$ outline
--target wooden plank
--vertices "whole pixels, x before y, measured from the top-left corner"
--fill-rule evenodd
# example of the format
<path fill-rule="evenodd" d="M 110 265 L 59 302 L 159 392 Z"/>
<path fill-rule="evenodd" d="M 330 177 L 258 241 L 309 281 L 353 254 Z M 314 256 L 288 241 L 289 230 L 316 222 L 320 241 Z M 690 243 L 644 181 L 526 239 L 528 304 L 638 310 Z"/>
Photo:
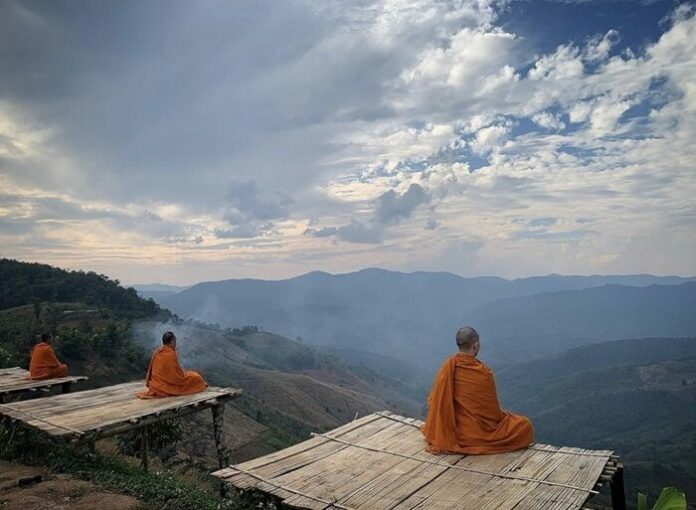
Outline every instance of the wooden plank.
<path fill-rule="evenodd" d="M 458 504 L 466 495 L 475 490 L 486 485 L 497 478 L 491 475 L 451 469 L 445 472 L 431 483 L 414 493 L 406 499 L 394 506 L 395 509 L 436 509 L 467 508 Z M 454 465 L 491 472 L 502 472 L 508 466 L 515 463 L 521 456 L 525 455 L 524 451 L 520 451 L 494 455 L 472 456 L 463 456 Z"/>
<path fill-rule="evenodd" d="M 255 474 L 293 488 L 298 489 L 292 482 L 296 479 L 308 478 L 311 474 L 306 469 L 312 470 L 317 462 L 333 455 L 344 448 L 339 445 L 326 441 L 324 444 L 312 447 L 289 457 L 282 458 L 278 462 L 264 463 L 252 471 Z M 366 423 L 361 427 L 356 427 L 348 431 L 344 431 L 343 437 L 359 438 L 377 434 L 384 431 L 386 427 L 393 427 L 392 423 L 380 420 L 374 420 Z M 235 472 L 227 475 L 226 480 L 237 487 L 243 488 L 254 485 L 256 480 L 235 470 Z M 289 473 L 290 478 L 279 482 L 279 478 Z M 247 462 L 240 467 L 248 469 Z M 230 469 L 235 469 L 234 465 Z"/>
<path fill-rule="evenodd" d="M 59 385 L 87 380 L 89 378 L 82 376 L 71 376 L 59 378 L 39 380 L 33 380 L 29 378 L 29 371 L 18 367 L 12 367 L 14 368 L 0 369 L 0 394 L 5 394 L 18 393 L 28 391 L 35 391 L 39 389 L 47 389 Z"/>
<path fill-rule="evenodd" d="M 55 416 L 77 414 L 81 408 L 91 412 L 101 412 L 98 408 L 121 403 L 122 401 L 139 402 L 142 408 L 161 408 L 170 406 L 172 402 L 192 402 L 210 399 L 236 392 L 238 390 L 223 390 L 216 388 L 210 388 L 205 392 L 187 396 L 143 400 L 136 398 L 136 393 L 143 388 L 142 383 L 128 383 L 120 385 L 94 390 L 89 390 L 72 394 L 59 395 L 25 402 L 15 403 L 15 407 L 25 410 L 31 409 L 35 415 Z"/>
<path fill-rule="evenodd" d="M 272 483 L 291 488 L 295 491 L 301 491 L 303 483 L 309 478 L 323 474 L 325 470 L 320 461 L 331 458 L 344 448 L 340 445 L 326 441 L 320 445 L 313 445 L 304 452 L 298 452 L 275 463 L 264 463 L 252 473 L 257 476 L 262 476 L 259 472 L 272 478 Z M 337 430 L 342 437 L 349 437 L 355 440 L 362 438 L 377 437 L 386 440 L 400 425 L 373 417 L 363 421 L 363 425 L 346 430 L 345 426 Z M 309 498 L 305 498 L 295 493 L 289 494 L 277 488 L 269 492 L 284 500 L 286 504 L 303 508 L 313 508 L 321 506 L 316 501 Z M 254 487 L 258 486 L 258 481 L 245 473 L 236 472 L 236 475 L 228 476 L 226 480 L 239 488 Z M 326 500 L 332 500 L 336 498 L 330 496 L 320 498 Z M 233 465 L 229 470 L 235 470 Z"/>
<path fill-rule="evenodd" d="M 401 459 L 351 447 L 337 450 L 334 454 L 321 459 L 304 468 L 276 478 L 273 480 L 299 491 L 315 495 L 314 487 L 321 487 L 321 495 L 324 499 L 339 502 L 342 498 L 368 483 L 377 473 L 389 470 L 395 465 L 401 462 Z M 376 445 L 387 443 L 392 444 L 394 448 L 403 448 L 410 443 L 413 447 L 412 431 L 403 425 L 396 423 L 392 423 L 379 432 L 368 436 L 358 442 L 359 444 Z M 294 497 L 285 500 L 286 504 L 297 506 Z"/>
<path fill-rule="evenodd" d="M 376 476 L 371 476 L 366 483 L 358 487 L 349 494 L 339 500 L 342 504 L 356 508 L 391 508 L 397 505 L 422 487 L 430 483 L 448 469 L 446 466 L 423 463 L 419 458 L 430 460 L 436 457 L 424 451 L 424 442 L 420 431 L 413 429 L 408 429 L 408 443 L 401 445 L 389 445 L 389 449 L 408 456 L 417 456 L 419 459 L 407 459 L 399 458 L 390 469 L 383 470 Z M 460 455 L 445 455 L 437 457 L 437 461 L 443 464 L 454 464 L 463 457 Z"/>
<path fill-rule="evenodd" d="M 467 493 L 458 501 L 458 505 L 465 506 L 473 503 L 481 510 L 487 510 L 496 509 L 505 510 L 513 508 L 526 494 L 539 485 L 537 483 L 519 480 L 505 479 L 494 477 L 480 486 L 475 488 Z M 509 465 L 504 467 L 501 471 L 531 478 L 543 479 L 567 459 L 552 452 L 546 451 L 524 450 L 522 454 Z"/>
<path fill-rule="evenodd" d="M 142 382 L 132 382 L 83 392 L 66 394 L 10 404 L 0 405 L 0 413 L 44 431 L 52 435 L 63 436 L 74 435 L 76 430 L 83 433 L 120 426 L 146 417 L 215 401 L 221 402 L 239 394 L 240 390 L 212 387 L 203 392 L 192 395 L 142 400 L 137 398 L 136 393 L 144 388 Z"/>
<path fill-rule="evenodd" d="M 244 462 L 238 466 L 249 470 L 292 458 L 293 456 L 305 454 L 322 445 L 330 445 L 330 441 L 322 438 L 315 437 L 282 450 Z M 372 415 L 367 416 L 346 424 L 336 429 L 332 430 L 332 434 L 337 437 L 342 437 L 346 434 L 367 424 L 379 420 L 379 417 Z M 222 478 L 237 473 L 233 466 L 228 468 L 214 472 L 213 475 Z"/>
<path fill-rule="evenodd" d="M 418 427 L 422 422 L 393 415 L 376 414 L 363 418 L 359 426 L 345 425 L 328 435 L 344 440 L 330 444 L 318 437 L 283 451 L 244 463 L 250 467 L 237 469 L 233 466 L 214 473 L 238 488 L 256 488 L 277 496 L 288 506 L 313 509 L 398 510 L 450 510 L 475 507 L 479 510 L 528 510 L 542 508 L 553 510 L 579 510 L 606 467 L 611 452 L 545 445 L 510 453 L 480 456 L 435 456 L 424 451 L 423 439 Z M 454 467 L 447 467 L 444 463 L 453 463 Z M 393 424 L 385 427 L 384 420 Z M 546 484 L 565 484 L 562 487 Z"/>
<path fill-rule="evenodd" d="M 604 459 L 594 456 L 581 456 L 583 449 L 576 449 L 577 455 L 566 455 L 561 464 L 544 479 L 589 487 L 594 485 L 600 476 L 608 458 Z M 552 510 L 580 509 L 588 498 L 589 494 L 564 488 L 545 485 L 539 485 L 522 498 L 514 508 L 516 510 L 530 510 L 540 508 Z"/>

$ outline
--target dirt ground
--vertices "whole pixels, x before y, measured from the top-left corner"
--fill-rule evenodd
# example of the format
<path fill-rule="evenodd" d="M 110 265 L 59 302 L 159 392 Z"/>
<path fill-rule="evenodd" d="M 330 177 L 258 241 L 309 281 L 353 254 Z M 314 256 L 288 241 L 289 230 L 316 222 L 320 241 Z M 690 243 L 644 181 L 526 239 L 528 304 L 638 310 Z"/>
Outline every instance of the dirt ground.
<path fill-rule="evenodd" d="M 26 466 L 7 462 L 0 461 L 0 510 L 134 510 L 138 505 L 138 500 L 128 496 L 117 494 L 100 489 L 91 483 L 77 479 L 69 475 L 59 474 L 51 474 L 46 468 Z"/>

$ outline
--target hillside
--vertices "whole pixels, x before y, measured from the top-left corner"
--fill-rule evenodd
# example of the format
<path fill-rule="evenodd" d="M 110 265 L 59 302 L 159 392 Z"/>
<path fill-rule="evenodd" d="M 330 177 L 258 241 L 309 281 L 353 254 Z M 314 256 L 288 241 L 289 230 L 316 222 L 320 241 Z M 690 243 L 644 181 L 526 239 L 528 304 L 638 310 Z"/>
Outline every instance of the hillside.
<path fill-rule="evenodd" d="M 557 353 L 577 345 L 622 338 L 660 336 L 696 336 L 696 283 L 690 282 L 679 285 L 653 285 L 645 287 L 634 287 L 611 285 L 587 289 L 538 294 L 521 298 L 511 298 L 487 303 L 466 315 L 464 322 L 475 325 L 482 337 L 486 339 L 485 356 L 497 362 L 516 362 Z"/>
<path fill-rule="evenodd" d="M 73 373 L 88 374 L 91 380 L 82 387 L 98 386 L 143 378 L 152 348 L 160 343 L 162 332 L 168 329 L 176 331 L 180 338 L 179 347 L 182 365 L 200 369 L 212 384 L 243 388 L 246 394 L 231 411 L 236 418 L 228 420 L 235 458 L 246 458 L 276 449 L 305 438 L 312 431 L 325 430 L 377 409 L 392 408 L 414 414 L 421 402 L 410 397 L 409 384 L 380 374 L 360 365 L 354 371 L 333 358 L 297 341 L 252 329 L 233 331 L 176 319 L 167 311 L 108 280 L 97 275 L 64 271 L 46 266 L 9 261 L 3 267 L 13 269 L 9 283 L 24 286 L 17 293 L 35 302 L 0 310 L 0 366 L 27 366 L 33 339 L 39 332 L 48 331 L 58 335 L 55 348 L 59 357 L 67 362 Z M 207 433 L 193 435 L 195 440 L 184 446 L 182 453 L 197 457 L 201 463 L 213 465 L 212 439 Z M 38 296 L 58 296 L 70 302 L 36 301 Z M 88 287 L 94 278 L 102 294 L 93 293 Z M 16 297 L 11 304 L 22 303 Z"/>
<path fill-rule="evenodd" d="M 696 501 L 696 339 L 648 338 L 607 342 L 573 349 L 554 357 L 512 366 L 497 372 L 497 381 L 503 404 L 510 409 L 527 414 L 533 420 L 538 441 L 617 450 L 627 465 L 628 494 L 633 494 L 636 489 L 648 490 L 655 494 L 661 486 L 675 485 L 686 491 L 690 501 Z"/>
<path fill-rule="evenodd" d="M 477 326 L 478 315 L 473 311 L 486 303 L 516 297 L 523 303 L 528 296 L 546 292 L 556 292 L 619 284 L 639 287 L 658 283 L 668 285 L 681 284 L 690 280 L 677 277 L 657 277 L 648 275 L 588 276 L 564 276 L 558 275 L 510 280 L 495 277 L 465 278 L 448 273 L 401 273 L 375 269 L 367 269 L 359 272 L 335 275 L 315 272 L 287 280 L 271 281 L 245 279 L 201 283 L 182 291 L 158 296 L 159 302 L 181 316 L 232 327 L 254 324 L 268 331 L 278 331 L 292 338 L 299 336 L 312 344 L 329 348 L 351 363 L 365 357 L 360 352 L 375 353 L 411 366 L 413 376 L 429 383 L 432 370 L 451 349 L 454 331 L 468 320 Z M 607 339 L 623 337 L 623 330 L 606 329 Z M 371 369 L 387 369 L 393 363 L 377 361 Z M 692 329 L 687 329 L 658 334 L 692 334 Z M 662 318 L 655 312 L 652 317 Z"/>
<path fill-rule="evenodd" d="M 405 383 L 365 370 L 360 375 L 337 360 L 299 342 L 266 332 L 249 332 L 242 335 L 195 323 L 173 323 L 141 322 L 134 329 L 135 343 L 148 349 L 157 344 L 162 331 L 170 329 L 176 333 L 179 340 L 177 348 L 183 365 L 202 370 L 211 383 L 243 388 L 246 396 L 234 405 L 246 415 L 245 421 L 252 430 L 245 432 L 239 423 L 229 420 L 231 437 L 245 436 L 245 440 L 235 440 L 233 456 L 239 460 L 266 453 L 275 447 L 306 439 L 310 432 L 330 429 L 360 416 L 385 408 L 397 409 L 410 414 L 419 413 L 421 401 L 409 397 L 409 391 Z"/>
<path fill-rule="evenodd" d="M 117 280 L 111 280 L 107 277 L 93 272 L 68 271 L 43 264 L 21 262 L 2 258 L 0 262 L 0 310 L 29 304 L 36 305 L 43 302 L 81 303 L 95 307 L 105 307 L 123 317 L 136 318 L 144 318 L 162 313 L 169 314 L 161 310 L 153 301 L 140 298 L 135 289 L 122 287 Z"/>
<path fill-rule="evenodd" d="M 53 509 L 90 510 L 97 508 L 101 510 L 135 510 L 142 509 L 142 503 L 135 498 L 102 489 L 92 483 L 64 474 L 56 474 L 43 467 L 18 465 L 19 464 L 0 461 L 0 504 L 4 510 Z"/>

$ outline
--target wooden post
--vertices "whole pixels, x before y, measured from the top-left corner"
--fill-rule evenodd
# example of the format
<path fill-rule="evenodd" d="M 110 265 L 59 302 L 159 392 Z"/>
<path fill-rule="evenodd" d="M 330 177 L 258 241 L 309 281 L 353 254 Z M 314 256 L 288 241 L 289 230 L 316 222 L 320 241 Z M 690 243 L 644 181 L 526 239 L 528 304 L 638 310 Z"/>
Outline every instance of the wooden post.
<path fill-rule="evenodd" d="M 211 407 L 213 420 L 214 438 L 217 451 L 219 468 L 222 469 L 229 466 L 229 453 L 224 438 L 224 403 L 219 403 Z M 220 491 L 223 499 L 229 496 L 229 490 L 226 482 L 221 481 Z"/>
<path fill-rule="evenodd" d="M 148 473 L 149 467 L 149 463 L 148 440 L 148 427 L 146 426 L 141 428 L 140 433 L 140 440 L 141 466 L 144 471 Z"/>
<path fill-rule="evenodd" d="M 225 468 L 229 466 L 229 452 L 224 437 L 224 403 L 220 403 L 211 407 L 213 420 L 214 434 L 214 438 L 217 451 L 219 467 L 221 469 Z"/>
<path fill-rule="evenodd" d="M 72 391 L 72 381 L 68 381 L 61 384 L 62 392 L 64 394 L 71 393 Z"/>
<path fill-rule="evenodd" d="M 624 469 L 622 463 L 618 463 L 616 473 L 614 474 L 610 483 L 611 489 L 612 510 L 626 510 L 626 502 L 624 480 Z"/>

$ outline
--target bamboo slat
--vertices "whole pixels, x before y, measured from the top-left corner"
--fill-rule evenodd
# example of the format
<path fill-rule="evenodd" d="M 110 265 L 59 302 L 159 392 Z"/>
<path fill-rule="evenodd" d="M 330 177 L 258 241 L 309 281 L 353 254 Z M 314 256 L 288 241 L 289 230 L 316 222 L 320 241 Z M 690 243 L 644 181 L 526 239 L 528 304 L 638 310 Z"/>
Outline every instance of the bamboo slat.
<path fill-rule="evenodd" d="M 0 396 L 29 391 L 36 391 L 42 389 L 46 389 L 68 383 L 74 383 L 88 379 L 87 377 L 79 376 L 72 376 L 59 378 L 40 380 L 33 380 L 29 379 L 29 372 L 19 367 L 0 369 Z"/>
<path fill-rule="evenodd" d="M 214 475 L 242 490 L 255 489 L 275 496 L 291 507 L 315 510 L 343 509 L 358 510 L 452 510 L 466 508 L 482 510 L 518 510 L 542 508 L 553 510 L 581 510 L 592 493 L 601 476 L 610 476 L 618 460 L 611 451 L 593 451 L 576 448 L 539 445 L 520 451 L 496 455 L 433 455 L 425 452 L 423 439 L 419 428 L 422 422 L 382 411 L 365 417 L 282 451 L 217 471 Z"/>
<path fill-rule="evenodd" d="M 55 436 L 73 436 L 88 435 L 93 438 L 106 435 L 111 431 L 138 427 L 140 422 L 144 420 L 155 421 L 172 417 L 179 412 L 190 412 L 204 409 L 225 400 L 238 396 L 242 390 L 210 387 L 203 392 L 191 395 L 143 400 L 136 397 L 136 393 L 145 389 L 142 382 L 132 382 L 98 389 L 43 398 L 9 404 L 0 405 L 0 415 L 4 415 Z"/>

